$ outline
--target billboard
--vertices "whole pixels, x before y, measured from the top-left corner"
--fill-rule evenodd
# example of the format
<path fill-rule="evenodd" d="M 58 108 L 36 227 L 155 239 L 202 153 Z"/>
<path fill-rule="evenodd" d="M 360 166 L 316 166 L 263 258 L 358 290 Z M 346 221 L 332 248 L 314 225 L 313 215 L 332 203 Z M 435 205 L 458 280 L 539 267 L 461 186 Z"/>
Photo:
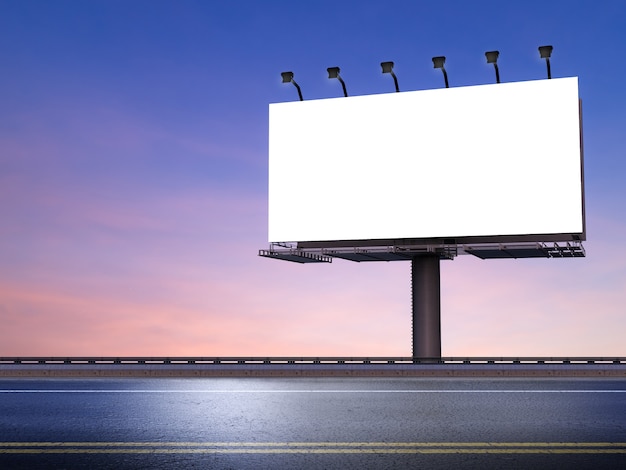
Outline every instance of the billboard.
<path fill-rule="evenodd" d="M 269 111 L 269 202 L 268 238 L 270 242 L 352 241 L 394 239 L 450 239 L 502 237 L 509 242 L 533 235 L 545 240 L 584 239 L 584 207 L 578 78 L 554 79 L 270 104 Z"/>

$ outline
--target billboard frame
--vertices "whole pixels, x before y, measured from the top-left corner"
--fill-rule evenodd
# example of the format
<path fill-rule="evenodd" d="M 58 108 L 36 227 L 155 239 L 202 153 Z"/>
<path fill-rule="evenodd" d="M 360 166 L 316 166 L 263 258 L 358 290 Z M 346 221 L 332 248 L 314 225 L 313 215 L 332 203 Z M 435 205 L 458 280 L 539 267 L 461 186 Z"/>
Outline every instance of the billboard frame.
<path fill-rule="evenodd" d="M 270 243 L 296 243 L 298 248 L 303 250 L 328 249 L 342 247 L 385 246 L 410 245 L 448 245 L 452 244 L 461 245 L 467 244 L 498 243 L 561 242 L 578 242 L 586 240 L 585 190 L 584 183 L 584 163 L 582 109 L 582 100 L 578 97 L 578 132 L 579 140 L 578 144 L 579 154 L 578 160 L 580 180 L 580 232 L 532 233 L 523 233 L 489 234 L 485 235 L 473 234 L 465 236 L 457 236 L 453 233 L 445 234 L 438 234 L 434 237 L 373 238 L 369 239 L 362 238 L 352 239 L 325 239 L 273 240 L 277 236 L 270 237 Z M 558 214 L 559 206 L 553 203 L 554 211 Z M 570 221 L 572 216 L 572 208 L 568 209 Z M 546 201 L 545 206 L 551 206 L 550 201 Z M 545 217 L 546 211 L 542 206 L 542 213 Z M 576 80 L 576 89 L 578 93 L 578 84 Z M 270 163 L 270 176 L 271 174 L 271 161 Z M 284 213 L 280 217 L 286 217 Z"/>

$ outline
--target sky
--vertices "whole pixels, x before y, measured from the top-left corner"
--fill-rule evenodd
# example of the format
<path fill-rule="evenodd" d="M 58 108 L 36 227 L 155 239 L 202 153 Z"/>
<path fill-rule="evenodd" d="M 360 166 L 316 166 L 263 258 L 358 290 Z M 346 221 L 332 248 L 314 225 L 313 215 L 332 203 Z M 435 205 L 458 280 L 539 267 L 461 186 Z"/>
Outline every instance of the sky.
<path fill-rule="evenodd" d="M 450 87 L 494 83 L 494 73 L 483 52 L 499 49 L 499 69 L 502 82 L 544 79 L 546 71 L 536 47 L 552 44 L 552 77 L 578 76 L 583 107 L 587 238 L 585 259 L 481 260 L 469 255 L 441 262 L 442 356 L 626 356 L 626 186 L 623 181 L 626 168 L 626 4 L 622 1 L 326 1 L 0 0 L 0 345 L 1 356 L 411 356 L 410 262 L 356 263 L 337 259 L 330 264 L 303 265 L 258 257 L 258 250 L 267 246 L 268 105 L 298 99 L 294 86 L 281 83 L 280 72 L 292 70 L 306 100 L 341 96 L 340 84 L 327 78 L 326 67 L 339 66 L 351 96 L 393 92 L 392 78 L 381 73 L 379 62 L 392 60 L 402 91 L 441 88 L 443 75 L 432 67 L 431 57 L 445 55 Z"/>

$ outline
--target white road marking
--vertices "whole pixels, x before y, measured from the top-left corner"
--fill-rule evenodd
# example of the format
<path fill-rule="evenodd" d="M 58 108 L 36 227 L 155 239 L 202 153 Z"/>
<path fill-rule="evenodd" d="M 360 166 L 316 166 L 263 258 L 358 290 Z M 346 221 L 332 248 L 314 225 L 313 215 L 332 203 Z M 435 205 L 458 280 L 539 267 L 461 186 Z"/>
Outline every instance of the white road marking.
<path fill-rule="evenodd" d="M 113 389 L 109 390 L 87 389 L 82 390 L 78 389 L 44 389 L 40 390 L 34 389 L 8 389 L 4 390 L 0 390 L 0 393 L 10 394 L 31 393 L 105 393 L 161 393 L 165 394 L 172 393 L 178 393 L 185 394 L 194 393 L 217 394 L 274 394 L 297 393 L 308 394 L 321 393 L 352 394 L 356 393 L 363 394 L 391 393 L 418 394 L 447 393 L 508 393 L 512 394 L 521 393 L 530 393 L 534 394 L 541 393 L 626 393 L 626 390 L 157 390 L 141 389 L 135 390 Z"/>

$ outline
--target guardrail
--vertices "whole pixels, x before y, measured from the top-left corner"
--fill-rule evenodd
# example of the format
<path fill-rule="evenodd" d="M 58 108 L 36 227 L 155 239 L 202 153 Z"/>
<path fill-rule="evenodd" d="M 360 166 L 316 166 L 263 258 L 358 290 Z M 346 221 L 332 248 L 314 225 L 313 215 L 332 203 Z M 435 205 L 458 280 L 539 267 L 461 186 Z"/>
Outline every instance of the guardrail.
<path fill-rule="evenodd" d="M 99 377 L 103 378 L 126 377 L 233 377 L 443 377 L 597 377 L 626 378 L 626 357 L 456 357 L 434 358 L 390 357 L 0 357 L 0 377 L 24 378 Z"/>
<path fill-rule="evenodd" d="M 223 365 L 227 364 L 252 365 L 264 364 L 269 365 L 291 364 L 304 365 L 310 364 L 343 365 L 376 365 L 391 364 L 406 365 L 410 364 L 429 365 L 458 365 L 497 364 L 514 366 L 518 364 L 547 364 L 556 366 L 560 365 L 583 364 L 607 365 L 614 364 L 626 364 L 626 357 L 453 357 L 431 358 L 393 357 L 219 357 L 117 357 L 113 356 L 93 357 L 37 357 L 21 356 L 23 357 L 0 357 L 0 365 L 16 365 L 25 364 L 56 365 L 60 364 L 71 365 L 184 365 Z"/>

